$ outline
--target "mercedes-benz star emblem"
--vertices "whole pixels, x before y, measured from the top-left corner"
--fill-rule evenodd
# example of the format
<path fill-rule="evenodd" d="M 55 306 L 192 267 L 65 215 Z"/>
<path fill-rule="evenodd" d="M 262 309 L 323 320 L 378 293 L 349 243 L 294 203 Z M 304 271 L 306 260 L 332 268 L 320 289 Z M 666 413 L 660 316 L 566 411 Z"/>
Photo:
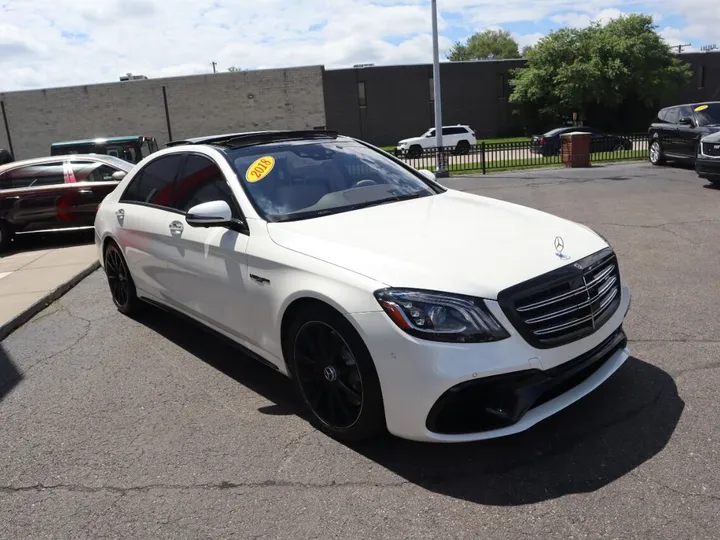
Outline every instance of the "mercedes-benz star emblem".
<path fill-rule="evenodd" d="M 564 248 L 564 243 L 563 239 L 559 236 L 557 236 L 554 241 L 554 246 L 557 252 L 561 254 Z"/>
<path fill-rule="evenodd" d="M 331 366 L 328 366 L 324 368 L 324 375 L 327 381 L 331 382 L 335 381 L 337 377 L 337 373 L 335 369 Z"/>

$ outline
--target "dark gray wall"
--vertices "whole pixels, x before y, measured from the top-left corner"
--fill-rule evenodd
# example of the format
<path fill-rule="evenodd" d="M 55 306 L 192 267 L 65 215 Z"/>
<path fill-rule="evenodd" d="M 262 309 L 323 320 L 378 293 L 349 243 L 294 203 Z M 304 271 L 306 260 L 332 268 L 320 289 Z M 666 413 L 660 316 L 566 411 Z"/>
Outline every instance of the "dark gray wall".
<path fill-rule="evenodd" d="M 327 127 L 380 145 L 391 145 L 403 138 L 419 135 L 435 124 L 431 65 L 408 65 L 337 70 L 325 70 L 323 78 Z M 512 131 L 519 119 L 511 117 L 511 108 L 507 102 L 509 70 L 523 65 L 523 61 L 506 61 L 446 63 L 441 64 L 443 124 L 470 124 L 477 132 L 478 137 L 491 137 L 502 131 Z M 362 82 L 365 86 L 366 102 L 364 106 L 359 101 L 359 86 Z"/>
<path fill-rule="evenodd" d="M 433 107 L 431 88 L 432 66 L 428 65 L 374 67 L 325 71 L 323 77 L 327 128 L 380 145 L 394 145 L 401 139 L 421 134 L 434 124 Z M 517 107 L 509 102 L 511 70 L 524 66 L 525 60 L 501 60 L 497 61 L 447 62 L 441 64 L 443 119 L 444 125 L 469 124 L 475 129 L 479 138 L 521 135 L 528 120 L 513 112 Z M 674 103 L 720 99 L 720 53 L 685 53 L 677 56 L 692 66 L 693 76 L 684 91 L 661 106 Z M 650 109 L 640 111 L 632 110 L 636 116 L 626 130 L 642 130 L 655 111 Z M 359 104 L 358 84 L 365 82 L 366 106 Z M 614 120 L 609 128 L 622 130 L 621 123 Z M 701 82 L 701 70 L 705 74 Z"/>

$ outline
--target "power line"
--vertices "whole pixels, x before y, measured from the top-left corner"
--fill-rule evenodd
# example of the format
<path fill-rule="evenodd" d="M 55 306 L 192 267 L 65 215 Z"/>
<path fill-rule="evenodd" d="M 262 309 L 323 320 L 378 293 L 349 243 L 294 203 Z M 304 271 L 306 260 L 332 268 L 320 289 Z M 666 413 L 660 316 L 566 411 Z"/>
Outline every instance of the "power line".
<path fill-rule="evenodd" d="M 680 44 L 682 45 L 671 46 L 671 49 L 673 49 L 677 48 L 678 50 L 678 54 L 683 52 L 683 48 L 691 46 L 691 44 Z"/>

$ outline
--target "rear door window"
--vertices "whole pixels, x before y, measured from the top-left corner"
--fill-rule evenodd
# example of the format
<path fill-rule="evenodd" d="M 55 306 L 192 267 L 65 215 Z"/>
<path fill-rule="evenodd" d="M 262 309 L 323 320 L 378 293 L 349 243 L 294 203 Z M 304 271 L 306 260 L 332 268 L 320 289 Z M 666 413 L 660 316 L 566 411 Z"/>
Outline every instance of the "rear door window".
<path fill-rule="evenodd" d="M 122 202 L 140 203 L 166 207 L 172 207 L 174 184 L 182 163 L 185 158 L 184 154 L 173 154 L 155 159 L 137 173 L 125 190 L 120 200 Z"/>
<path fill-rule="evenodd" d="M 7 172 L 0 177 L 0 190 L 23 188 L 38 187 L 64 184 L 66 180 L 65 169 L 62 161 L 37 165 L 31 165 L 23 167 L 15 168 Z"/>

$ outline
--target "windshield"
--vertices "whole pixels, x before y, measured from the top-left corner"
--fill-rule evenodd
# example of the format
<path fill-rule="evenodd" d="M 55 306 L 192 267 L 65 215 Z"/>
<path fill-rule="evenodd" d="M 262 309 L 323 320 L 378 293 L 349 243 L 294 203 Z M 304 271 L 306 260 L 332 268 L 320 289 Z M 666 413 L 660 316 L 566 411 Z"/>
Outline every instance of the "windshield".
<path fill-rule="evenodd" d="M 113 156 L 108 155 L 104 156 L 107 161 L 121 170 L 128 171 L 132 168 L 134 164 L 126 160 Z"/>
<path fill-rule="evenodd" d="M 431 187 L 418 173 L 414 173 L 385 155 L 352 140 L 282 142 L 227 150 L 227 155 L 251 201 L 260 215 L 268 221 L 286 221 L 304 219 L 354 210 L 365 207 L 437 194 L 443 189 Z"/>
<path fill-rule="evenodd" d="M 694 110 L 698 121 L 699 126 L 717 125 L 720 124 L 720 103 L 712 103 L 710 104 L 704 104 L 696 106 Z"/>

